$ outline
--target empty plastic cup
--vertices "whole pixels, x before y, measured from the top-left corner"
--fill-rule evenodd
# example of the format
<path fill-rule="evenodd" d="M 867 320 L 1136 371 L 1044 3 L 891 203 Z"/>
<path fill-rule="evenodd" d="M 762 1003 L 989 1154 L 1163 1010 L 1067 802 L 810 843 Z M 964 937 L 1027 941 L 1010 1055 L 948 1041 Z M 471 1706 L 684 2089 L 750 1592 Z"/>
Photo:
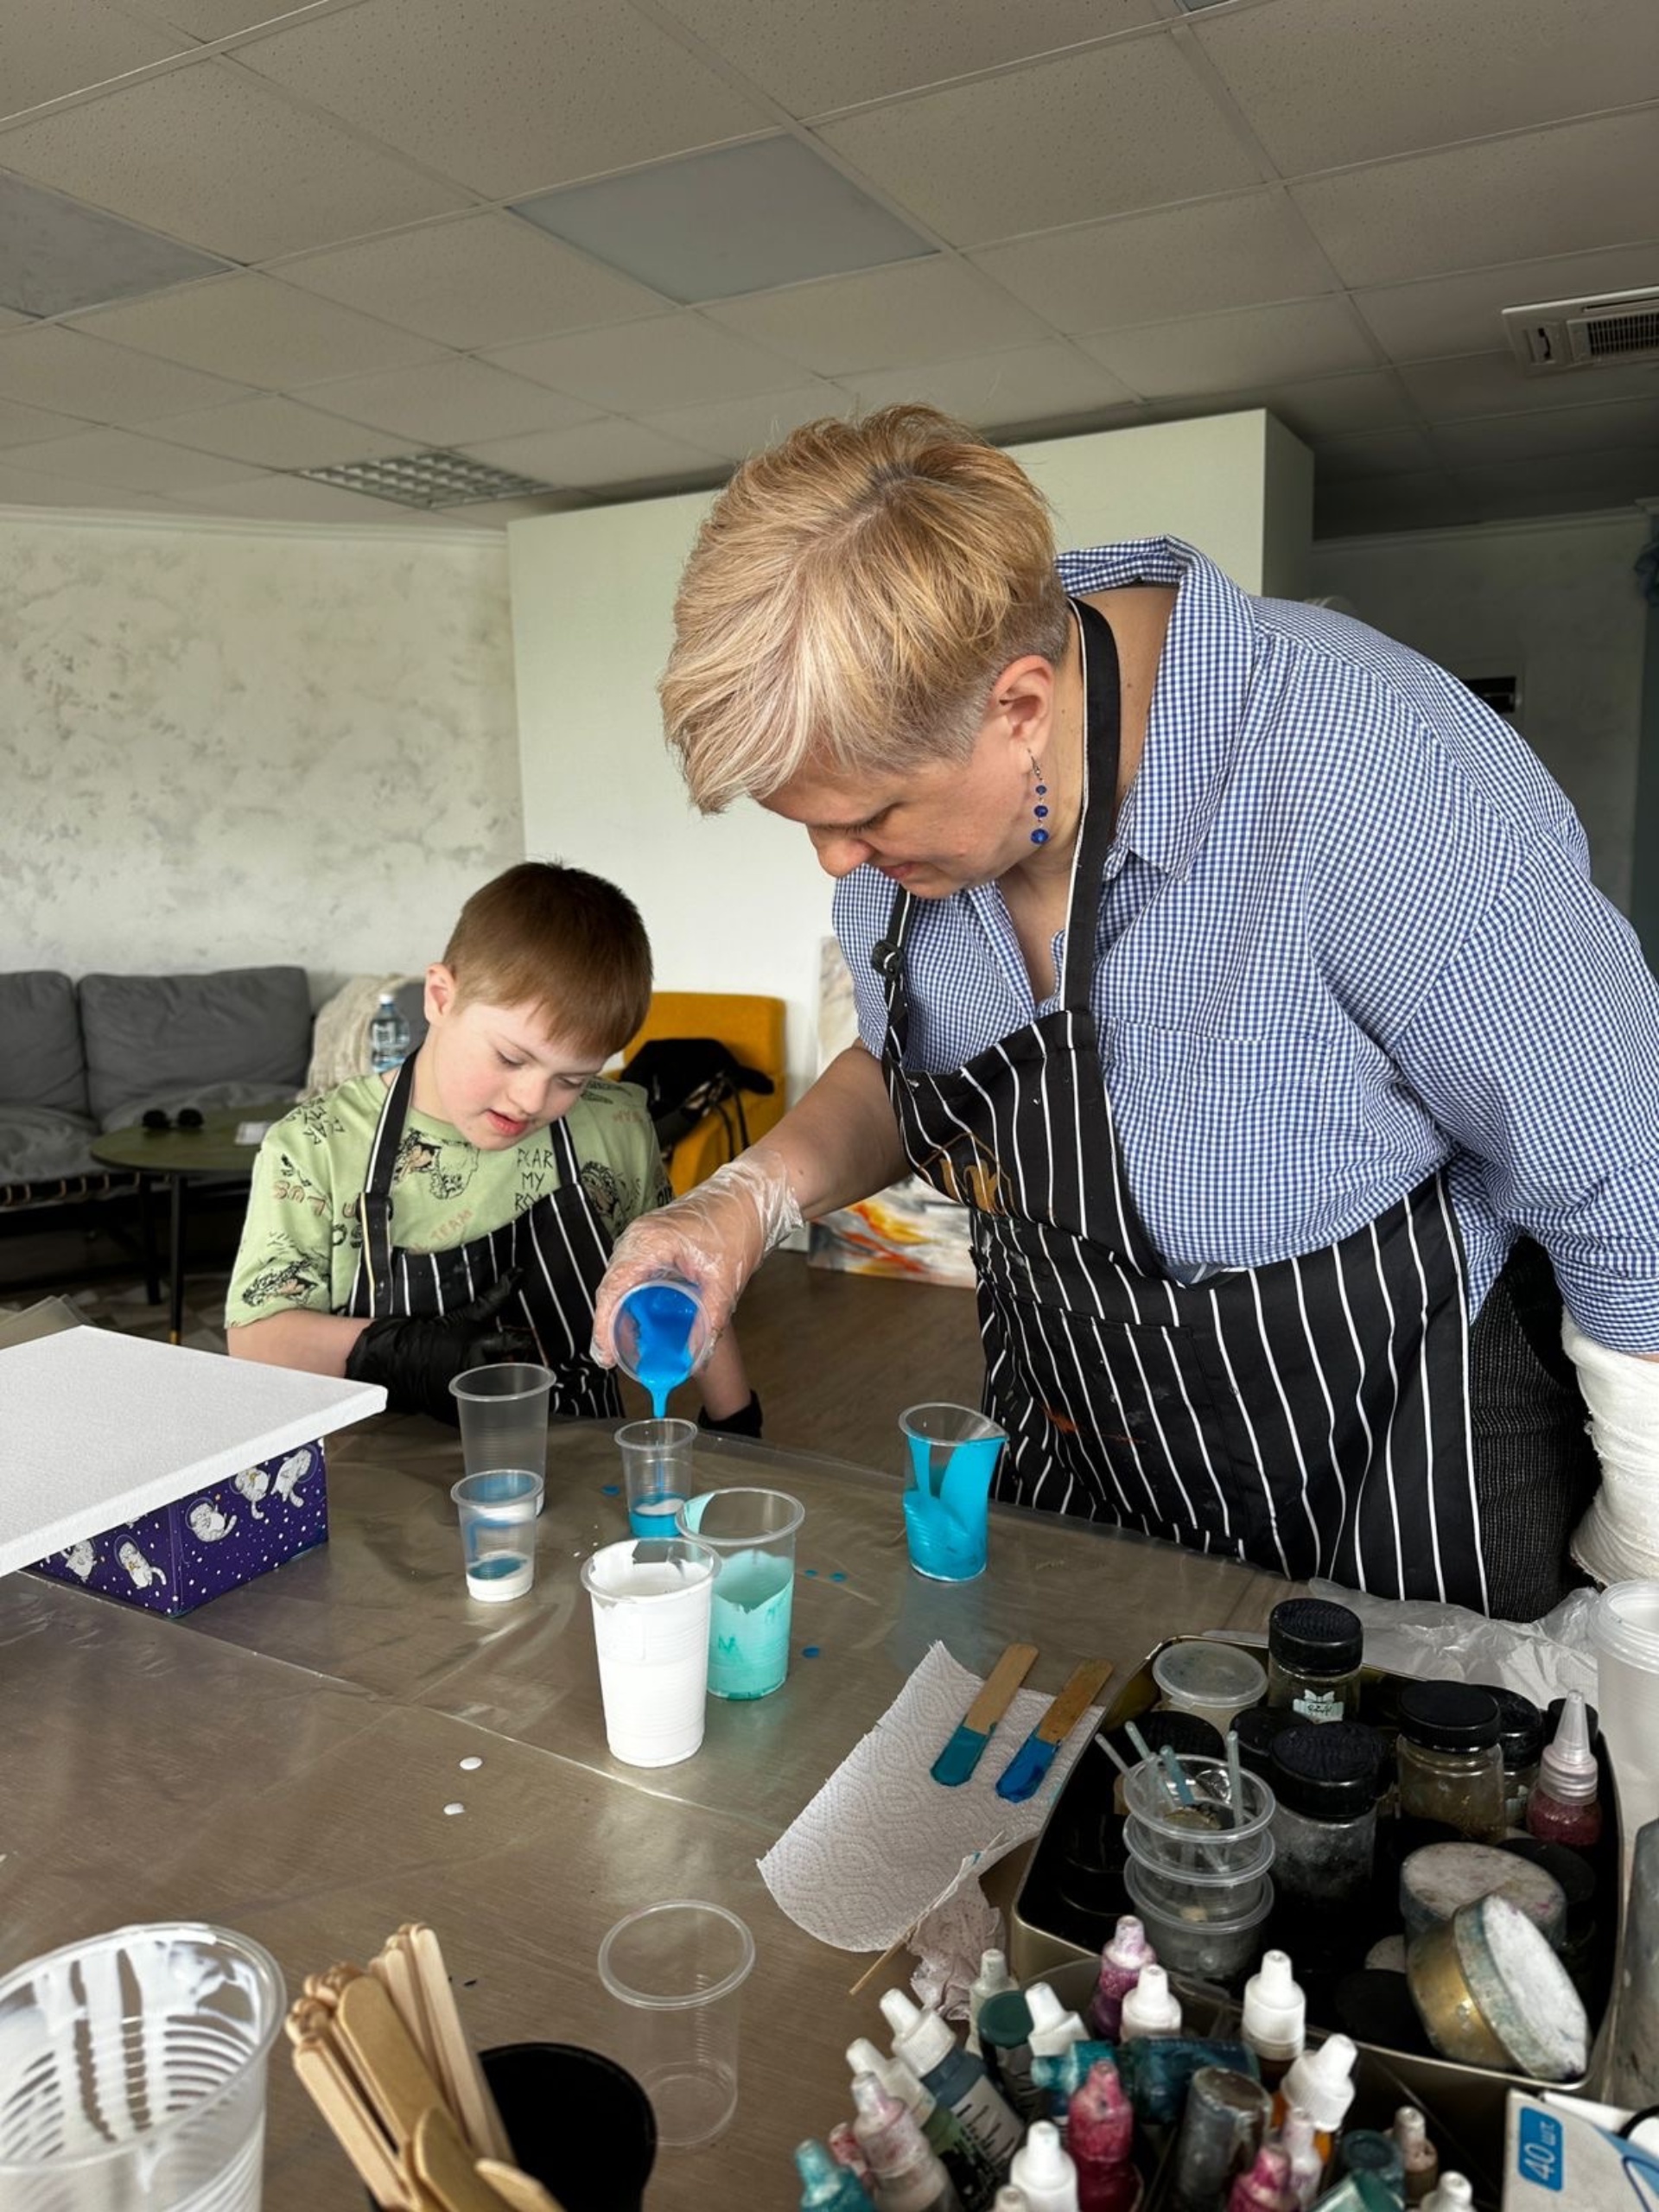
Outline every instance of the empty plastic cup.
<path fill-rule="evenodd" d="M 742 1921 L 721 1906 L 679 1899 L 647 1907 L 625 1916 L 605 1936 L 597 1958 L 601 1978 L 611 1997 L 627 2010 L 625 2033 L 629 2065 L 652 2100 L 662 2145 L 685 2148 L 713 2140 L 728 2124 L 737 2107 L 740 1994 L 754 1961 L 753 1941 Z"/>
<path fill-rule="evenodd" d="M 794 1497 L 775 1491 L 739 1487 L 704 1494 L 686 1502 L 677 1519 L 682 1532 L 708 1545 L 720 1558 L 711 1609 L 709 1693 L 726 1700 L 742 1700 L 761 1698 L 780 1688 L 787 1675 L 794 1575 L 795 1538 L 805 1510 Z"/>
<path fill-rule="evenodd" d="M 693 1487 L 692 1455 L 697 1433 L 693 1422 L 677 1419 L 655 1419 L 631 1423 L 618 1430 L 615 1439 L 623 1464 L 630 1529 L 636 1537 L 645 1538 L 677 1534 L 676 1516 Z"/>
<path fill-rule="evenodd" d="M 9 2212 L 111 2212 L 114 2207 L 188 2208 L 188 2212 L 257 2212 L 261 2194 L 267 2054 L 284 2014 L 282 1974 L 265 1949 L 240 1935 L 198 1923 L 132 1926 L 66 1947 L 18 1967 L 0 1980 L 0 2202 Z"/>
<path fill-rule="evenodd" d="M 696 1370 L 706 1354 L 712 1339 L 698 1291 L 694 1284 L 677 1275 L 664 1274 L 635 1285 L 618 1303 L 612 1333 L 619 1364 L 649 1392 L 655 1416 L 664 1416 L 669 1394 Z"/>
<path fill-rule="evenodd" d="M 1611 1758 L 1627 1867 L 1639 1828 L 1659 1816 L 1659 1581 L 1628 1581 L 1606 1587 L 1596 1600 L 1591 1612 L 1591 1635 L 1597 1656 L 1600 1727 Z"/>
<path fill-rule="evenodd" d="M 912 1567 L 930 1579 L 955 1582 L 974 1579 L 983 1572 L 987 1562 L 989 1490 L 1007 1433 L 979 1411 L 950 1404 L 933 1403 L 913 1406 L 900 1415 L 899 1425 L 907 1446 L 904 1505 L 908 1553 Z"/>
<path fill-rule="evenodd" d="M 453 1378 L 449 1386 L 458 1408 L 465 1471 L 468 1475 L 515 1471 L 545 1475 L 550 1394 L 554 1377 L 546 1368 L 533 1363 L 504 1363 L 467 1370 Z"/>
<path fill-rule="evenodd" d="M 675 1536 L 645 1541 L 629 1539 L 605 1547 L 585 1562 L 581 1573 L 591 1599 L 607 1738 L 613 1757 L 624 1763 L 645 1768 L 674 1764 L 694 1755 L 702 1741 L 708 1681 L 710 1605 L 716 1555 L 702 1543 Z"/>
<path fill-rule="evenodd" d="M 1192 1713 L 1210 1722 L 1224 1737 L 1239 1711 L 1259 1703 L 1268 1692 L 1266 1668 L 1249 1653 L 1227 1643 L 1197 1638 L 1173 1643 L 1158 1653 L 1152 1662 L 1152 1675 L 1166 1708 Z"/>
<path fill-rule="evenodd" d="M 501 1603 L 524 1597 L 534 1586 L 536 1522 L 543 1501 L 543 1478 L 539 1472 L 510 1470 L 468 1474 L 452 1486 L 450 1495 L 457 1505 L 468 1595 L 485 1603 Z"/>

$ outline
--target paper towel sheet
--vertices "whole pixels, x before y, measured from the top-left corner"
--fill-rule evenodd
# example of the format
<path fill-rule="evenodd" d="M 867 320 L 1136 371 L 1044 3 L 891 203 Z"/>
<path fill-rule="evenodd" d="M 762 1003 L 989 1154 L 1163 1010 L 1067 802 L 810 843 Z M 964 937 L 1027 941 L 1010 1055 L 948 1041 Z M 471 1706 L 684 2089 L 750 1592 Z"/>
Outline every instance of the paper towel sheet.
<path fill-rule="evenodd" d="M 1012 1756 L 1052 1703 L 1051 1694 L 1023 1689 L 997 1726 L 970 1781 L 953 1789 L 934 1783 L 929 1770 L 983 1684 L 936 1642 L 889 1708 L 761 1860 L 759 1868 L 777 1903 L 798 1925 L 825 1943 L 851 1951 L 883 1950 L 967 1881 L 1040 1830 L 1067 1770 L 1100 1724 L 1098 1708 L 1087 1713 L 1059 1750 L 1043 1787 L 1024 1805 L 998 1798 L 995 1785 Z"/>

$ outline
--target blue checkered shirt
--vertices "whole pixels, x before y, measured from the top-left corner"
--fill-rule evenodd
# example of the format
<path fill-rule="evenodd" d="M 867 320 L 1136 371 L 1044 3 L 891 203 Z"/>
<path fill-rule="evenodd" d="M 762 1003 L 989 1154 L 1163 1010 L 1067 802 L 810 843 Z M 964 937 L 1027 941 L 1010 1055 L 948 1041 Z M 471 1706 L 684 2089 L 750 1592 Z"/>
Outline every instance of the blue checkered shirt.
<path fill-rule="evenodd" d="M 1141 582 L 1179 587 L 1139 769 L 1122 810 L 1102 882 L 1091 998 L 1106 1084 L 1132 1189 L 1153 1243 L 1178 1281 L 1319 1250 L 1360 1228 L 1441 1167 L 1465 1244 L 1472 1314 L 1523 1230 L 1548 1249 L 1568 1307 L 1585 1334 L 1617 1351 L 1659 1351 L 1659 995 L 1631 929 L 1591 884 L 1584 832 L 1566 798 L 1522 741 L 1443 670 L 1376 632 L 1325 609 L 1249 596 L 1190 546 L 1155 537 L 1063 555 L 1058 573 L 1078 596 Z M 1059 1003 L 1037 1005 L 1001 893 L 992 883 L 915 904 L 906 945 L 912 1070 L 947 1072 Z M 834 925 L 855 982 L 861 1039 L 880 1053 L 886 1014 L 868 954 L 887 929 L 893 887 L 868 866 L 836 887 Z"/>

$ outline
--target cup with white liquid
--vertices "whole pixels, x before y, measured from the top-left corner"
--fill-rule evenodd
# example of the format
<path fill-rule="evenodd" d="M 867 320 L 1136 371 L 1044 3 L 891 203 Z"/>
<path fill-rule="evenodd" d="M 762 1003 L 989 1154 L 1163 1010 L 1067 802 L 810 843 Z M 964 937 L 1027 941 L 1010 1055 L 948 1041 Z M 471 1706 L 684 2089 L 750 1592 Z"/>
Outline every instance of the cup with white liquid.
<path fill-rule="evenodd" d="M 591 1599 L 607 1741 L 613 1758 L 642 1768 L 674 1764 L 694 1755 L 702 1741 L 709 1680 L 710 1605 L 717 1556 L 708 1545 L 672 1534 L 663 1539 L 627 1539 L 605 1546 L 584 1562 L 581 1576 Z"/>

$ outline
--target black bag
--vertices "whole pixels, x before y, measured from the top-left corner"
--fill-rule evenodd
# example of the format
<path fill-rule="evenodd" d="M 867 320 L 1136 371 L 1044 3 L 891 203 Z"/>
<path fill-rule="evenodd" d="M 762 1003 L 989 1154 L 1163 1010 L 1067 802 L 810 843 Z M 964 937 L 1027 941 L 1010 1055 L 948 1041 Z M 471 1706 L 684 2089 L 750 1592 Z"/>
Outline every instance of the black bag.
<path fill-rule="evenodd" d="M 659 1146 L 666 1160 L 677 1142 L 711 1114 L 718 1114 L 728 1134 L 728 1156 L 734 1157 L 749 1141 L 741 1094 L 772 1095 L 776 1087 L 770 1076 L 741 1064 L 726 1046 L 713 1039 L 656 1039 L 647 1041 L 621 1071 L 622 1077 L 644 1088 Z"/>

